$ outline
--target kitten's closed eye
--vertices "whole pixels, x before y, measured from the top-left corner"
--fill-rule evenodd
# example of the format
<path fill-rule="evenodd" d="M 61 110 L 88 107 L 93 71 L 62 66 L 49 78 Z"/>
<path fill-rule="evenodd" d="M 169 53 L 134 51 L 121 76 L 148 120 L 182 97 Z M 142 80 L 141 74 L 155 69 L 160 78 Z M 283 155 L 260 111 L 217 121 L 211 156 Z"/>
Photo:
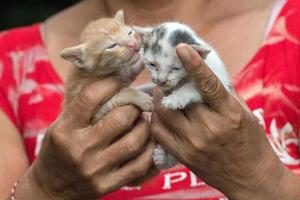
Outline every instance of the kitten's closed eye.
<path fill-rule="evenodd" d="M 107 49 L 112 49 L 118 45 L 119 44 L 115 43 L 111 45 L 106 48 Z"/>
<path fill-rule="evenodd" d="M 156 68 L 157 67 L 155 63 L 149 62 L 149 65 L 152 67 Z"/>
<path fill-rule="evenodd" d="M 145 59 L 145 63 L 149 66 L 153 68 L 157 68 L 157 64 L 154 62 L 147 59 Z"/>
<path fill-rule="evenodd" d="M 174 67 L 172 68 L 174 71 L 178 71 L 182 69 L 179 67 Z"/>
<path fill-rule="evenodd" d="M 148 65 L 149 66 L 157 71 L 158 71 L 158 69 L 157 64 L 156 64 L 152 62 L 149 62 L 147 63 Z"/>
<path fill-rule="evenodd" d="M 134 32 L 131 30 L 129 30 L 131 31 L 127 34 L 130 35 Z"/>

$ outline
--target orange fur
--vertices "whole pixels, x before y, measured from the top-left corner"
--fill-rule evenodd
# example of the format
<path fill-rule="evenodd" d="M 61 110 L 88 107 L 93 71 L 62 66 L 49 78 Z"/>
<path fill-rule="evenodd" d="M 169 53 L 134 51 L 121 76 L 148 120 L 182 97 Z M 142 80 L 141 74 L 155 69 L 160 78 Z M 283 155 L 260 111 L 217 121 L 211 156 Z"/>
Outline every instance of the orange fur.
<path fill-rule="evenodd" d="M 130 68 L 139 61 L 139 55 L 138 51 L 140 47 L 141 40 L 138 34 L 133 31 L 132 28 L 124 23 L 123 17 L 121 11 L 119 11 L 114 18 L 103 18 L 90 23 L 82 32 L 81 37 L 81 44 L 77 46 L 64 49 L 61 53 L 61 56 L 65 59 L 73 62 L 75 67 L 66 82 L 66 89 L 64 105 L 66 108 L 77 95 L 88 85 L 109 75 L 120 75 L 120 72 L 125 71 L 126 76 L 136 72 Z M 149 102 L 151 99 L 140 92 L 130 88 L 123 91 L 114 98 L 111 99 L 114 100 L 113 104 L 106 105 L 104 111 L 103 109 L 96 115 L 98 119 L 102 117 L 107 112 L 112 109 L 112 105 L 122 105 L 132 103 L 144 110 L 148 110 L 152 108 L 152 103 Z M 138 66 L 138 73 L 142 67 Z M 117 45 L 110 48 L 113 44 L 117 44 Z M 141 101 L 145 100 L 145 104 Z M 135 100 L 140 98 L 142 100 Z"/>

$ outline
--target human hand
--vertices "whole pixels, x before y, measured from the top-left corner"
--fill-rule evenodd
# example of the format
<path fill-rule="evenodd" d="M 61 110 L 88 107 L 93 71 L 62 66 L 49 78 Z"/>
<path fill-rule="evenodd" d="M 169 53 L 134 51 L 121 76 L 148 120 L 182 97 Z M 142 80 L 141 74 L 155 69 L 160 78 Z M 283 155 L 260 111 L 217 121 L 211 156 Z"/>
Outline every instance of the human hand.
<path fill-rule="evenodd" d="M 155 145 L 149 141 L 149 123 L 140 117 L 141 111 L 133 106 L 127 106 L 119 107 L 111 111 L 102 119 L 94 125 L 90 125 L 89 121 L 96 107 L 104 102 L 115 94 L 121 89 L 122 85 L 119 81 L 112 78 L 108 78 L 97 82 L 87 87 L 64 111 L 47 131 L 43 146 L 39 154 L 37 159 L 33 164 L 26 179 L 31 185 L 30 190 L 34 185 L 35 198 L 26 198 L 21 194 L 24 187 L 21 183 L 17 190 L 17 199 L 95 199 L 119 188 L 129 183 L 146 174 L 153 165 L 152 160 L 152 153 Z"/>
<path fill-rule="evenodd" d="M 187 45 L 181 43 L 176 49 L 178 55 L 181 61 L 188 73 L 194 81 L 199 93 L 205 98 L 207 104 L 197 104 L 190 106 L 183 110 L 166 110 L 161 105 L 162 94 L 156 89 L 154 100 L 155 100 L 155 111 L 152 116 L 151 125 L 151 132 L 153 136 L 163 147 L 174 155 L 200 178 L 208 184 L 218 189 L 231 199 L 289 199 L 287 198 L 282 198 L 282 194 L 278 194 L 277 191 L 283 192 L 279 188 L 286 178 L 290 174 L 274 153 L 262 129 L 252 114 L 247 108 L 240 98 L 227 92 L 221 83 L 201 58 L 196 51 Z"/>

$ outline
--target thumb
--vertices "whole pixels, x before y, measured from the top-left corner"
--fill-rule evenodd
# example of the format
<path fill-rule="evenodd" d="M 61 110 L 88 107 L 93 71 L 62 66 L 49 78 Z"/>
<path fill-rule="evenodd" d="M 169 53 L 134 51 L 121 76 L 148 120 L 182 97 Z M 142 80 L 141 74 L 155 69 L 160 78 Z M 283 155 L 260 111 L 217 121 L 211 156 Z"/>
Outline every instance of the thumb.
<path fill-rule="evenodd" d="M 186 44 L 179 44 L 176 48 L 176 52 L 179 58 L 187 72 L 191 77 L 194 82 L 197 89 L 204 99 L 209 106 L 216 111 L 221 108 L 224 104 L 224 100 L 228 97 L 228 93 L 220 81 L 217 77 L 200 56 L 193 48 Z"/>

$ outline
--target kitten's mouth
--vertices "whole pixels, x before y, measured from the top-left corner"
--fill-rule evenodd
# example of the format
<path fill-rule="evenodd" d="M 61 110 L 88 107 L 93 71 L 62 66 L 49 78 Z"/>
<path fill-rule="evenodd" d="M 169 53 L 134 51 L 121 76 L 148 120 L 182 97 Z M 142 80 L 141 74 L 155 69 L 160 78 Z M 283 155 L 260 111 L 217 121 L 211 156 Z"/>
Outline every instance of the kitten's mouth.
<path fill-rule="evenodd" d="M 120 64 L 125 65 L 133 65 L 140 59 L 140 55 L 138 51 L 137 53 L 133 53 L 131 56 L 129 56 L 121 61 L 122 63 Z"/>
<path fill-rule="evenodd" d="M 161 85 L 159 86 L 164 93 L 165 95 L 169 95 L 170 94 L 174 91 L 177 90 L 183 86 L 190 81 L 190 79 L 187 75 L 187 77 L 182 78 L 177 84 L 173 86 L 167 85 Z"/>
<path fill-rule="evenodd" d="M 140 45 L 136 45 L 136 46 L 133 47 L 135 48 L 132 48 L 131 54 L 129 58 L 127 60 L 126 64 L 132 65 L 136 63 L 140 58 Z"/>
<path fill-rule="evenodd" d="M 140 54 L 138 50 L 136 53 L 135 51 L 130 60 L 131 65 L 132 64 L 135 64 L 140 58 Z"/>

